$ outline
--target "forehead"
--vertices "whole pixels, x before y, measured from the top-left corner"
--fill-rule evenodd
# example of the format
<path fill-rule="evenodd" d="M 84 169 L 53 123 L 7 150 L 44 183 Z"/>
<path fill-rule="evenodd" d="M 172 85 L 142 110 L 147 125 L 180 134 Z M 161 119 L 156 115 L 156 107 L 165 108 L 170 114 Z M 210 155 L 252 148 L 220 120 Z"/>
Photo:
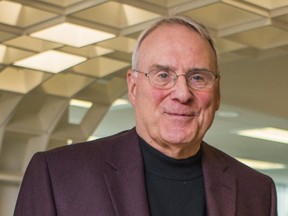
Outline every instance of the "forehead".
<path fill-rule="evenodd" d="M 162 24 L 147 35 L 142 42 L 139 48 L 139 66 L 149 64 L 156 64 L 169 65 L 177 67 L 180 66 L 177 64 L 182 64 L 182 66 L 188 65 L 192 66 L 197 63 L 204 67 L 209 67 L 210 71 L 214 65 L 215 67 L 215 54 L 208 41 L 192 28 L 183 25 L 177 24 Z"/>
<path fill-rule="evenodd" d="M 141 44 L 140 47 L 143 46 L 147 45 L 147 40 L 149 44 L 152 41 L 157 40 L 159 39 L 163 41 L 166 39 L 171 37 L 172 36 L 184 37 L 188 35 L 188 34 L 196 35 L 200 37 L 201 37 L 199 33 L 192 27 L 186 26 L 188 25 L 173 23 L 164 23 L 156 27 L 146 35 L 143 39 Z"/>

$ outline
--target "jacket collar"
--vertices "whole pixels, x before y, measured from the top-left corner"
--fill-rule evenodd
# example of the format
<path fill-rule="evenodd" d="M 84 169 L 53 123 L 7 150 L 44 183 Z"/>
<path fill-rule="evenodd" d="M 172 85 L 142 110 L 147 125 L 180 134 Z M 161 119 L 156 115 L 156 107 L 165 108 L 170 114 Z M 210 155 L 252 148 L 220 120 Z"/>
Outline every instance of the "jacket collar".
<path fill-rule="evenodd" d="M 204 181 L 206 193 L 206 201 L 207 205 L 208 215 L 219 216 L 229 216 L 236 215 L 236 179 L 228 173 L 229 169 L 229 165 L 226 163 L 218 150 L 214 148 L 203 142 L 202 147 L 203 152 L 202 155 L 202 166 L 204 177 Z"/>
<path fill-rule="evenodd" d="M 104 173 L 104 177 L 117 216 L 149 216 L 149 211 L 145 185 L 144 168 L 140 148 L 136 131 L 135 129 L 119 135 L 123 137 L 114 140 L 117 144 L 113 145 L 113 149 L 107 159 L 107 163 L 109 164 L 109 169 Z"/>

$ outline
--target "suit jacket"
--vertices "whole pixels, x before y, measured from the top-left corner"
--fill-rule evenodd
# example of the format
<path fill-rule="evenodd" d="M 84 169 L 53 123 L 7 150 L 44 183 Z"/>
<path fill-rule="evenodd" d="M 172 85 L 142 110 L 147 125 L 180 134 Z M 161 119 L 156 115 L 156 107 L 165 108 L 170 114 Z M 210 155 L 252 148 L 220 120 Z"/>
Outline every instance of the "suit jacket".
<path fill-rule="evenodd" d="M 35 154 L 26 171 L 19 194 L 15 210 L 14 216 L 133 216 L 149 216 L 149 211 L 145 188 L 143 164 L 140 147 L 135 129 L 133 129 L 110 137 L 93 141 L 73 145 Z M 203 170 L 208 216 L 276 216 L 276 194 L 274 184 L 270 177 L 261 174 L 245 166 L 226 154 L 203 142 L 202 147 L 202 166 Z"/>

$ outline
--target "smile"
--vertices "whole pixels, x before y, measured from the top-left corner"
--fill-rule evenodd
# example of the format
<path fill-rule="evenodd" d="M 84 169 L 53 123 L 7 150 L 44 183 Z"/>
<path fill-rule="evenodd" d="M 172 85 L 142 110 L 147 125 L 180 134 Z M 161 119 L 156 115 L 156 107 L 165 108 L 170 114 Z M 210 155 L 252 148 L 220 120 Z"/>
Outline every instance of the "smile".
<path fill-rule="evenodd" d="M 166 114 L 172 116 L 187 117 L 193 117 L 198 116 L 199 113 L 195 112 L 186 113 L 182 113 L 174 112 L 176 113 L 172 112 L 166 112 Z"/>

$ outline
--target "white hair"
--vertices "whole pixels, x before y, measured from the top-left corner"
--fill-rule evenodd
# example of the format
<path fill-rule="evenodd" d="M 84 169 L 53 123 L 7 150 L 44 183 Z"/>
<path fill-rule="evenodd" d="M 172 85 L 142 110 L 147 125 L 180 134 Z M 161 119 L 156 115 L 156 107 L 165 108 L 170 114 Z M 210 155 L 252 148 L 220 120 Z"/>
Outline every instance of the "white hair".
<path fill-rule="evenodd" d="M 170 17 L 165 17 L 159 20 L 155 23 L 143 31 L 138 38 L 132 55 L 132 68 L 133 70 L 137 70 L 138 66 L 138 61 L 139 61 L 138 57 L 139 51 L 140 46 L 145 38 L 154 30 L 162 25 L 167 24 L 173 24 L 182 25 L 187 27 L 197 32 L 201 35 L 203 39 L 207 40 L 215 54 L 216 64 L 216 74 L 219 75 L 218 66 L 218 55 L 216 49 L 215 43 L 212 37 L 206 27 L 202 24 L 186 16 L 172 16 Z"/>

